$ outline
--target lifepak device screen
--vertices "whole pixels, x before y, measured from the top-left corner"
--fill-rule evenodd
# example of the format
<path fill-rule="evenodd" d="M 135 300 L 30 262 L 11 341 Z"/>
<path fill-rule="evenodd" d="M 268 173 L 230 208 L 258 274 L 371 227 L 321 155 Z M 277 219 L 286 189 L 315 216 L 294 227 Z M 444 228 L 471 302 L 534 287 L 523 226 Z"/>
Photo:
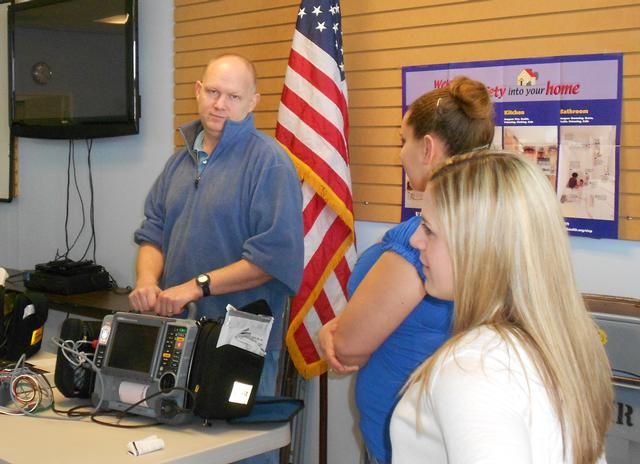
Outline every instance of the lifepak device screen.
<path fill-rule="evenodd" d="M 109 358 L 106 364 L 110 367 L 139 372 L 143 373 L 147 373 L 151 371 L 155 351 L 156 343 L 160 327 L 137 324 L 133 324 L 120 321 L 116 331 L 113 335 L 112 346 Z"/>

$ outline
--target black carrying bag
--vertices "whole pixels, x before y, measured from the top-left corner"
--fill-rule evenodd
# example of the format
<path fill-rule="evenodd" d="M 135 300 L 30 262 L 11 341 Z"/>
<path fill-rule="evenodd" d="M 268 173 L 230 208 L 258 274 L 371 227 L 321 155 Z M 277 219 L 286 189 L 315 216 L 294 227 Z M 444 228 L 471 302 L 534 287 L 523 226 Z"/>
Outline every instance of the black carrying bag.
<path fill-rule="evenodd" d="M 228 419 L 248 416 L 254 404 L 264 364 L 264 357 L 232 345 L 216 347 L 223 322 L 205 319 L 198 322 L 201 324 L 192 363 L 189 381 L 189 389 L 195 393 L 194 414 L 206 420 L 213 419 Z M 239 309 L 254 314 L 271 315 L 270 308 L 264 300 L 259 300 Z"/>
<path fill-rule="evenodd" d="M 26 359 L 38 352 L 41 346 L 45 323 L 48 316 L 48 301 L 45 295 L 41 293 L 28 291 L 22 293 L 6 291 L 3 287 L 0 291 L 0 358 L 16 361 L 24 354 Z"/>
<path fill-rule="evenodd" d="M 58 348 L 54 377 L 57 388 L 66 398 L 90 398 L 93 390 L 96 373 L 87 365 L 75 366 L 66 358 L 62 352 L 62 348 Z M 76 342 L 81 340 L 90 342 L 98 339 L 102 321 L 89 321 L 72 318 L 67 318 L 62 324 L 59 338 L 64 341 L 69 340 Z M 84 343 L 79 346 L 79 351 L 90 354 L 95 352 L 95 348 L 89 343 Z"/>
<path fill-rule="evenodd" d="M 2 359 L 4 354 L 7 341 L 6 337 L 7 333 L 6 320 L 9 310 L 10 312 L 9 306 L 6 302 L 5 297 L 6 291 L 4 286 L 0 284 L 0 359 Z"/>
<path fill-rule="evenodd" d="M 264 363 L 264 357 L 231 345 L 216 347 L 222 325 L 219 321 L 204 320 L 200 328 L 193 359 L 189 382 L 189 389 L 195 393 L 195 403 L 193 409 L 195 415 L 204 419 L 227 419 L 245 416 L 250 413 L 255 399 Z"/>

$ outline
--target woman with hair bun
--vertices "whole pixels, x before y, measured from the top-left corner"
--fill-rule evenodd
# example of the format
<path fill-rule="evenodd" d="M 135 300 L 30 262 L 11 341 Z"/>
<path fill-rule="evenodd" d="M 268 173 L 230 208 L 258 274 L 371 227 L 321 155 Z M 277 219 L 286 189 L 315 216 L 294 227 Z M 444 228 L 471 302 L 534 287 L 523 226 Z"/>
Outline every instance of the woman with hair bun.
<path fill-rule="evenodd" d="M 394 464 L 425 462 L 456 464 L 472 463 L 591 464 L 604 461 L 605 436 L 611 421 L 613 397 L 610 366 L 595 325 L 575 284 L 565 224 L 553 189 L 543 172 L 528 159 L 514 153 L 489 151 L 471 153 L 450 159 L 431 174 L 423 199 L 421 223 L 410 242 L 419 252 L 425 276 L 424 289 L 431 296 L 455 302 L 452 337 L 413 373 L 390 421 Z"/>
<path fill-rule="evenodd" d="M 319 339 L 327 363 L 334 371 L 343 374 L 359 370 L 356 385 L 356 403 L 360 414 L 359 425 L 366 449 L 367 463 L 391 463 L 391 445 L 389 435 L 389 422 L 401 389 L 412 371 L 445 342 L 451 334 L 452 303 L 426 294 L 424 288 L 424 276 L 417 251 L 409 245 L 409 239 L 421 222 L 417 216 L 399 224 L 387 232 L 381 241 L 363 252 L 354 268 L 348 286 L 351 298 L 343 312 L 320 330 Z M 434 167 L 454 155 L 490 145 L 494 135 L 493 106 L 485 84 L 465 77 L 456 77 L 446 86 L 423 94 L 410 105 L 402 120 L 400 135 L 402 145 L 400 156 L 411 185 L 415 190 L 424 191 L 427 179 Z"/>

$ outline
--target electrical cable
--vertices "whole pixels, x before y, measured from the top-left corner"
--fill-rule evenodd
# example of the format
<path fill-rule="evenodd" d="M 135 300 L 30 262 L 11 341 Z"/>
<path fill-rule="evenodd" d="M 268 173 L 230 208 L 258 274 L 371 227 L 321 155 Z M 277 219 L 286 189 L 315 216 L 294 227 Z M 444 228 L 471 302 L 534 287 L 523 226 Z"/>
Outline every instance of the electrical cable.
<path fill-rule="evenodd" d="M 122 419 L 133 416 L 130 412 L 137 406 L 157 396 L 167 394 L 176 391 L 184 391 L 190 396 L 191 404 L 195 404 L 195 393 L 187 388 L 175 386 L 165 391 L 160 390 L 127 407 L 124 411 L 100 411 L 104 398 L 104 382 L 100 369 L 94 364 L 93 357 L 94 353 L 81 351 L 81 346 L 93 343 L 88 340 L 63 340 L 57 337 L 52 337 L 52 342 L 60 348 L 60 352 L 71 365 L 77 368 L 87 366 L 94 370 L 100 386 L 101 395 L 96 405 L 79 405 L 66 410 L 56 409 L 52 386 L 44 376 L 36 373 L 24 365 L 25 355 L 16 362 L 13 368 L 0 369 L 0 383 L 9 381 L 11 398 L 16 407 L 14 409 L 0 406 L 0 414 L 12 415 L 34 416 L 36 411 L 51 408 L 55 414 L 65 414 L 66 418 L 56 417 L 45 417 L 51 420 L 59 420 L 82 419 L 88 417 L 94 422 L 102 425 L 119 428 L 141 428 L 163 424 L 159 422 L 141 424 L 121 424 Z M 193 413 L 193 408 L 183 408 L 174 404 L 176 413 Z M 103 416 L 116 417 L 116 422 L 109 422 L 98 419 Z M 82 412 L 82 408 L 88 408 L 92 411 Z"/>
<path fill-rule="evenodd" d="M 51 409 L 54 413 L 67 416 L 65 417 L 51 417 L 39 416 L 30 413 L 25 416 L 36 417 L 39 419 L 68 421 L 71 420 L 79 420 L 89 415 L 87 414 L 82 415 L 80 414 L 69 414 L 69 412 L 64 410 L 60 410 L 55 407 L 55 400 L 52 395 Z M 92 407 L 92 405 L 84 405 L 80 406 L 76 406 L 75 408 L 72 408 L 68 411 L 82 407 Z M 47 379 L 43 376 L 44 380 L 51 389 L 53 388 Z"/>
<path fill-rule="evenodd" d="M 131 287 L 121 288 L 120 289 L 119 285 L 115 279 L 112 275 L 112 274 L 107 271 L 107 272 L 109 280 L 110 289 L 111 287 L 113 293 L 118 294 L 127 294 L 131 292 Z"/>
<path fill-rule="evenodd" d="M 75 155 L 75 144 L 74 140 L 69 140 L 67 167 L 66 192 L 65 217 L 64 225 L 65 231 L 65 242 L 66 250 L 61 253 L 60 250 L 56 250 L 54 261 L 71 260 L 70 256 L 72 251 L 78 243 L 85 229 L 87 222 L 87 216 L 85 213 L 85 200 L 79 186 Z M 88 182 L 90 198 L 89 197 L 88 217 L 90 232 L 89 239 L 78 262 L 84 261 L 91 249 L 92 263 L 97 264 L 96 254 L 97 250 L 97 238 L 95 222 L 95 194 L 93 178 L 92 161 L 92 155 L 93 139 L 85 139 L 87 151 Z M 73 186 L 77 195 L 80 206 L 81 218 L 81 226 L 70 244 L 70 216 L 71 194 L 71 184 L 73 178 Z M 108 280 L 108 288 L 117 289 L 118 285 L 116 280 L 111 274 L 107 272 Z"/>
<path fill-rule="evenodd" d="M 71 141 L 72 147 L 73 177 L 75 189 L 80 203 L 81 217 L 82 217 L 81 226 L 71 247 L 68 251 L 69 252 L 74 248 L 78 241 L 81 235 L 85 228 L 86 222 L 86 218 L 84 200 L 78 182 L 78 178 L 76 165 L 75 154 L 75 144 L 73 140 Z"/>
<path fill-rule="evenodd" d="M 628 371 L 615 368 L 612 368 L 612 372 L 615 374 L 621 374 L 625 376 L 630 377 L 637 379 L 640 379 L 640 374 Z"/>
<path fill-rule="evenodd" d="M 23 354 L 15 364 L 13 368 L 6 368 L 0 371 L 0 383 L 7 382 L 9 386 L 8 390 L 13 408 L 10 407 L 0 406 L 0 413 L 8 415 L 30 415 L 39 410 L 43 410 L 49 408 L 53 402 L 53 391 L 43 375 L 37 373 L 30 369 L 25 363 L 25 355 Z"/>
<path fill-rule="evenodd" d="M 6 282 L 15 283 L 17 283 L 13 280 L 19 277 L 20 278 L 18 281 L 22 280 L 23 278 L 24 273 L 21 271 L 13 274 L 11 274 L 7 277 Z"/>
<path fill-rule="evenodd" d="M 75 152 L 75 144 L 73 140 L 69 140 L 66 187 L 65 223 L 65 242 L 66 250 L 62 253 L 57 249 L 54 260 L 59 260 L 70 259 L 71 252 L 76 246 L 84 231 L 87 224 L 87 216 L 85 208 L 85 200 L 83 196 L 79 185 L 76 165 Z M 96 264 L 96 256 L 97 244 L 95 226 L 95 211 L 94 190 L 91 157 L 93 143 L 93 139 L 86 139 L 89 192 L 90 192 L 89 205 L 89 210 L 88 214 L 89 218 L 90 236 L 82 255 L 80 261 L 84 260 L 87 256 L 91 248 L 93 261 Z M 73 186 L 78 198 L 80 204 L 81 220 L 80 228 L 70 244 L 70 219 L 71 185 L 73 178 Z"/>
<path fill-rule="evenodd" d="M 175 386 L 165 391 L 160 390 L 142 399 L 131 405 L 120 413 L 123 415 L 129 413 L 132 409 L 141 404 L 153 398 L 162 394 L 168 394 L 174 391 L 182 391 L 186 392 L 189 396 L 193 405 L 195 402 L 195 393 L 188 389 L 184 387 Z M 176 406 L 178 412 L 193 412 L 193 408 L 183 408 Z"/>
<path fill-rule="evenodd" d="M 60 351 L 70 364 L 75 367 L 79 367 L 86 364 L 96 373 L 96 377 L 100 384 L 101 395 L 97 404 L 94 408 L 95 412 L 99 410 L 103 402 L 104 388 L 104 382 L 101 371 L 95 364 L 92 358 L 94 353 L 81 352 L 79 348 L 82 344 L 89 343 L 92 341 L 82 340 L 75 341 L 71 340 L 63 340 L 58 337 L 52 337 L 51 339 L 52 343 L 59 347 Z"/>
<path fill-rule="evenodd" d="M 67 169 L 66 196 L 65 227 L 65 240 L 66 250 L 62 255 L 56 252 L 56 260 L 63 259 L 69 259 L 69 255 L 77 243 L 85 227 L 86 221 L 84 202 L 80 188 L 79 188 L 77 172 L 75 160 L 75 145 L 73 140 L 69 140 L 69 145 Z M 76 235 L 71 245 L 69 245 L 69 220 L 70 198 L 70 189 L 71 179 L 72 175 L 75 189 L 80 203 L 82 220 L 80 229 Z"/>
<path fill-rule="evenodd" d="M 69 140 L 68 154 L 67 167 L 66 190 L 66 197 L 65 220 L 65 235 L 66 253 L 64 257 L 68 254 L 69 248 L 68 230 L 69 212 L 69 198 L 70 178 L 71 156 L 72 146 L 72 142 L 73 141 Z M 64 256 L 59 256 L 57 251 L 55 260 L 63 257 Z"/>
<path fill-rule="evenodd" d="M 87 156 L 88 174 L 90 194 L 89 220 L 91 231 L 91 235 L 86 248 L 80 260 L 84 260 L 92 243 L 93 245 L 93 261 L 96 262 L 96 235 L 95 231 L 94 208 L 94 193 L 92 172 L 91 159 L 91 154 L 93 142 L 93 138 L 85 140 L 87 148 Z"/>
<path fill-rule="evenodd" d="M 159 425 L 163 425 L 159 422 L 155 422 L 142 424 L 121 424 L 120 421 L 124 416 L 120 416 L 120 412 L 114 411 L 102 411 L 93 413 L 90 417 L 92 422 L 97 423 L 101 425 L 118 428 L 124 428 L 129 429 L 150 427 Z M 116 417 L 118 421 L 114 423 L 101 420 L 100 421 L 99 417 Z"/>
<path fill-rule="evenodd" d="M 187 388 L 175 386 L 165 392 L 161 390 L 149 395 L 130 405 L 124 411 L 97 411 L 91 414 L 91 420 L 102 425 L 119 428 L 140 428 L 158 425 L 163 423 L 156 422 L 145 424 L 121 424 L 120 421 L 126 417 L 131 416 L 131 411 L 137 406 L 157 396 L 170 393 L 174 391 L 185 391 L 190 397 L 193 405 L 195 402 L 195 393 L 188 389 Z M 102 416 L 112 417 L 116 417 L 116 422 L 106 422 L 97 418 Z M 176 405 L 176 412 L 193 412 L 193 408 L 182 408 Z"/>

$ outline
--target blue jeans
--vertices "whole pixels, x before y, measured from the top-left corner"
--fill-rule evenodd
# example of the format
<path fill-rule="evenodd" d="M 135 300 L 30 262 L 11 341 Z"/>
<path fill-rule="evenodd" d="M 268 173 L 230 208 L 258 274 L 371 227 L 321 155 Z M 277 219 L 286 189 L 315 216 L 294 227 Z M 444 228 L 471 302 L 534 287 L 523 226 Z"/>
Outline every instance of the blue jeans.
<path fill-rule="evenodd" d="M 279 351 L 267 351 L 263 369 L 258 389 L 257 395 L 271 396 L 276 395 L 276 384 L 278 372 Z M 236 464 L 279 464 L 279 450 L 274 450 L 269 452 L 265 453 L 238 461 Z"/>

